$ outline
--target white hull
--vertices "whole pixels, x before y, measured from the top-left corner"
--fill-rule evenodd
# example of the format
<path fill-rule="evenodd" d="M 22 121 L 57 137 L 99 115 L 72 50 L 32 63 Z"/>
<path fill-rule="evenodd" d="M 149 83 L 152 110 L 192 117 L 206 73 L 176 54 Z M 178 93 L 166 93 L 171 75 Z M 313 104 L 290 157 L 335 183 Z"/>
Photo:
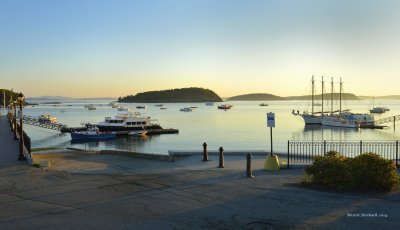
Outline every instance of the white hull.
<path fill-rule="evenodd" d="M 321 118 L 323 117 L 319 116 L 318 116 L 306 114 L 302 114 L 301 116 L 303 119 L 306 125 L 307 124 L 322 124 Z"/>
<path fill-rule="evenodd" d="M 348 128 L 358 128 L 360 127 L 360 123 L 356 121 L 352 121 L 338 117 L 336 117 L 327 116 L 322 118 L 322 125 L 327 126 L 343 127 Z"/>

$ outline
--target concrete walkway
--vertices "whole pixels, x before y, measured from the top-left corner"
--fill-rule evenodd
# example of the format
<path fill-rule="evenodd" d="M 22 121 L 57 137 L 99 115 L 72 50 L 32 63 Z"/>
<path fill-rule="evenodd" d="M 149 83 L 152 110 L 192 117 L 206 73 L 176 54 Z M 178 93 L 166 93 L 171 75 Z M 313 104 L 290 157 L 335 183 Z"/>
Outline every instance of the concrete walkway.
<path fill-rule="evenodd" d="M 3 114 L 0 117 L 0 167 L 2 166 L 20 164 L 26 163 L 23 161 L 18 161 L 19 148 L 18 144 L 18 140 L 14 140 L 13 138 L 13 134 L 8 123 L 7 117 Z"/>
<path fill-rule="evenodd" d="M 400 213 L 398 209 L 400 202 L 400 192 L 371 194 L 345 193 L 309 189 L 299 186 L 303 176 L 303 169 L 294 169 L 271 172 L 262 170 L 264 157 L 256 155 L 253 160 L 255 178 L 249 179 L 245 177 L 245 158 L 241 156 L 225 156 L 226 168 L 218 168 L 218 156 L 211 156 L 211 161 L 202 162 L 202 156 L 194 156 L 177 159 L 173 162 L 144 160 L 135 158 L 61 150 L 52 152 L 35 153 L 34 160 L 46 160 L 51 163 L 46 170 L 23 165 L 0 167 L 0 229 L 188 229 L 354 229 L 397 229 L 400 224 Z"/>

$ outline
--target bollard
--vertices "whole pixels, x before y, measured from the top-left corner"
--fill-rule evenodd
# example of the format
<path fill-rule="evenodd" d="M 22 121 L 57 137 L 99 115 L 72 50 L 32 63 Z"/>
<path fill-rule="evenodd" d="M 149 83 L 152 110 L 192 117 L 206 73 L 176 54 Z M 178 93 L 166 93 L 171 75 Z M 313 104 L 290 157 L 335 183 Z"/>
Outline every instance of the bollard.
<path fill-rule="evenodd" d="M 225 168 L 224 163 L 224 157 L 223 152 L 224 150 L 221 146 L 219 149 L 220 154 L 219 155 L 219 168 Z"/>
<path fill-rule="evenodd" d="M 203 146 L 203 161 L 208 161 L 208 154 L 207 149 L 207 145 L 204 141 Z"/>
<path fill-rule="evenodd" d="M 248 153 L 247 156 L 247 161 L 246 176 L 248 178 L 253 178 L 254 176 L 252 174 L 251 162 L 251 158 L 253 157 L 251 153 Z"/>

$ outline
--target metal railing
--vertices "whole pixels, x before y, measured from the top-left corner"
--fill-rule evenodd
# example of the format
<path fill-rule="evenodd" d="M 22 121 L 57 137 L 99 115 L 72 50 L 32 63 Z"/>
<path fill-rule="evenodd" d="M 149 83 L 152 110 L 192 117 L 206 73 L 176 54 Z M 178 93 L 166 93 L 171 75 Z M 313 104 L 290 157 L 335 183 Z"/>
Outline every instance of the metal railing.
<path fill-rule="evenodd" d="M 322 156 L 331 151 L 335 151 L 339 152 L 343 156 L 352 158 L 357 156 L 363 153 L 372 152 L 377 154 L 381 156 L 382 158 L 395 161 L 397 167 L 398 167 L 399 155 L 399 141 L 396 140 L 392 141 L 387 141 L 381 140 L 383 141 L 288 141 L 287 146 L 288 150 L 287 159 L 287 167 L 289 168 L 291 163 L 312 163 L 316 156 Z"/>

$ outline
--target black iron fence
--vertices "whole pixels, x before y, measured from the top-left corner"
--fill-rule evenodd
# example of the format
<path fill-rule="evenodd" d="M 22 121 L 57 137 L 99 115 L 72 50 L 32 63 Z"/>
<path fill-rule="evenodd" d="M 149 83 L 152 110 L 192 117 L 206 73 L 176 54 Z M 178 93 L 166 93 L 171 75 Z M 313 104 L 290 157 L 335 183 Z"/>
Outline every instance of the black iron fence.
<path fill-rule="evenodd" d="M 20 126 L 16 120 L 14 119 L 13 114 L 9 113 L 8 116 L 8 120 L 11 128 L 14 133 L 15 131 L 15 134 L 18 140 L 20 139 Z M 24 130 L 23 132 L 24 148 L 23 150 L 25 157 L 30 158 L 31 158 L 31 140 L 30 138 Z"/>
<path fill-rule="evenodd" d="M 399 141 L 288 141 L 287 167 L 289 168 L 290 164 L 297 163 L 312 163 L 316 156 L 322 156 L 331 151 L 336 151 L 344 156 L 349 157 L 355 157 L 363 153 L 372 152 L 377 154 L 386 159 L 393 160 L 398 168 L 399 164 L 398 165 L 399 158 Z"/>

